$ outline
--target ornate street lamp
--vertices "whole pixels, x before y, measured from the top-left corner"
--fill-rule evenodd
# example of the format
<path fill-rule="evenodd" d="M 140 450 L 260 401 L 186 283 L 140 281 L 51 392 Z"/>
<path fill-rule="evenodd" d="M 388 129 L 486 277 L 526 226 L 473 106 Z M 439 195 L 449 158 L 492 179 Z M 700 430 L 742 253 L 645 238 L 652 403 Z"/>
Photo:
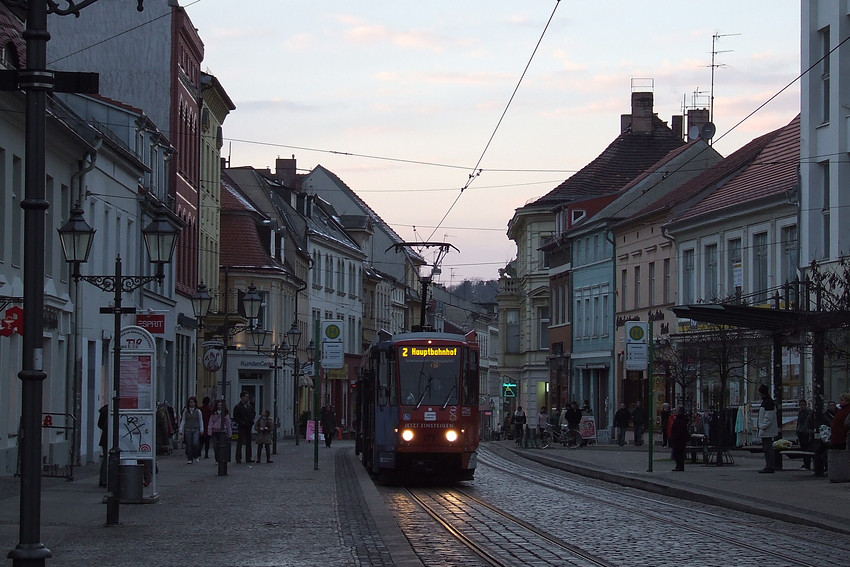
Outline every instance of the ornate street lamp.
<path fill-rule="evenodd" d="M 135 312 L 135 307 L 123 308 L 122 303 L 123 292 L 129 293 L 151 282 L 162 282 L 164 278 L 164 264 L 170 263 L 179 231 L 167 218 L 162 208 L 157 207 L 154 219 L 142 232 L 151 262 L 157 265 L 156 276 L 122 276 L 122 259 L 116 255 L 114 275 L 80 275 L 80 265 L 88 259 L 95 230 L 88 225 L 83 217 L 82 210 L 78 205 L 72 210 L 70 219 L 58 230 L 66 262 L 72 264 L 72 275 L 75 281 L 86 281 L 107 292 L 114 292 L 113 307 L 101 309 L 101 313 L 114 313 L 113 354 L 112 444 L 108 460 L 107 503 L 107 525 L 118 525 L 119 519 L 120 475 L 119 413 L 121 348 L 120 339 L 122 314 Z"/>
<path fill-rule="evenodd" d="M 11 8 L 26 8 L 26 27 L 23 36 L 26 42 L 26 68 L 22 70 L 1 70 L 3 90 L 25 91 L 25 176 L 24 199 L 19 203 L 24 212 L 24 240 L 23 309 L 26 316 L 22 343 L 21 396 L 21 478 L 19 544 L 7 554 L 15 566 L 42 565 L 52 554 L 40 541 L 41 481 L 41 415 L 43 407 L 43 382 L 48 375 L 42 367 L 43 349 L 45 215 L 50 204 L 46 198 L 46 170 L 45 161 L 46 133 L 46 99 L 48 91 L 97 93 L 97 75 L 89 73 L 52 72 L 47 69 L 47 43 L 50 37 L 47 27 L 47 14 L 79 16 L 79 11 L 97 0 L 65 0 L 67 6 L 61 8 L 57 0 L 3 0 Z M 143 10 L 143 0 L 137 0 L 137 10 Z"/>
<path fill-rule="evenodd" d="M 297 321 L 293 321 L 291 328 L 287 332 L 288 345 L 291 350 L 293 357 L 294 403 L 293 410 L 293 423 L 295 442 L 296 446 L 299 445 L 299 439 L 300 433 L 299 426 L 300 422 L 299 407 L 300 368 L 298 358 L 298 347 L 301 336 L 301 332 L 297 325 Z"/>

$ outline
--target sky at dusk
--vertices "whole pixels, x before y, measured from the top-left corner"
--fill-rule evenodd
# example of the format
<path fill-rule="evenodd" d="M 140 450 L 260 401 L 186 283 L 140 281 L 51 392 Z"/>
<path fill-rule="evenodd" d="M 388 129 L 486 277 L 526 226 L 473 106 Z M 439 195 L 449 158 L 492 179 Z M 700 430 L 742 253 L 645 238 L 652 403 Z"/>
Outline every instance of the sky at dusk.
<path fill-rule="evenodd" d="M 181 0 L 205 44 L 204 70 L 216 76 L 237 107 L 225 120 L 223 154 L 235 166 L 274 167 L 275 158 L 295 156 L 302 173 L 320 164 L 336 174 L 406 240 L 447 241 L 460 250 L 445 257 L 439 282 L 455 284 L 466 278 L 496 279 L 499 269 L 517 255 L 505 232 L 515 209 L 543 195 L 595 158 L 619 133 L 620 115 L 629 113 L 631 90 L 653 90 L 657 115 L 667 122 L 686 107 L 709 107 L 712 77 L 712 38 L 715 34 L 714 100 L 715 148 L 726 156 L 754 138 L 790 122 L 799 111 L 800 37 L 800 3 L 789 0 L 716 1 L 707 3 L 673 1 L 431 0 L 422 3 L 399 0 L 322 1 L 258 0 Z"/>

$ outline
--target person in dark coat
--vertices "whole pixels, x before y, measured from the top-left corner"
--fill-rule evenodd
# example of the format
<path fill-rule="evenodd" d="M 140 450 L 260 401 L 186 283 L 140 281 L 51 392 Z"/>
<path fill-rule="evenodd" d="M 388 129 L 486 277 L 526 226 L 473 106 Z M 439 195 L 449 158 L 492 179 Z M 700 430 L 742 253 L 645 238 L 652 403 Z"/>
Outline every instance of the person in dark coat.
<path fill-rule="evenodd" d="M 321 424 L 326 446 L 330 448 L 334 436 L 337 424 L 335 412 L 333 406 L 327 406 L 323 412 Z"/>
<path fill-rule="evenodd" d="M 688 429 L 688 420 L 685 414 L 684 406 L 680 405 L 676 407 L 670 430 L 670 436 L 668 441 L 671 448 L 671 452 L 676 465 L 673 471 L 684 471 L 684 467 L 687 443 L 690 437 Z"/>
<path fill-rule="evenodd" d="M 806 399 L 801 399 L 798 404 L 799 408 L 797 419 L 796 434 L 801 451 L 812 451 L 811 446 L 814 434 L 814 413 L 808 406 Z M 811 469 L 811 457 L 805 456 L 803 460 L 802 468 L 807 469 Z"/>
<path fill-rule="evenodd" d="M 647 422 L 647 415 L 640 400 L 637 400 L 633 409 L 632 410 L 632 419 L 634 431 L 634 443 L 637 447 L 643 445 L 643 432 Z"/>
<path fill-rule="evenodd" d="M 233 414 L 233 420 L 236 422 L 238 435 L 236 445 L 236 454 L 235 459 L 236 463 L 242 463 L 242 447 L 245 446 L 245 463 L 253 463 L 252 454 L 252 430 L 254 425 L 255 415 L 255 411 L 253 406 L 250 402 L 248 391 L 243 391 L 240 395 L 240 402 L 234 407 Z"/>
<path fill-rule="evenodd" d="M 99 479 L 99 487 L 107 487 L 107 469 L 108 453 L 107 449 L 108 445 L 107 435 L 108 423 L 108 404 L 104 404 L 99 410 L 98 420 L 97 425 L 101 432 L 99 443 L 102 452 Z"/>
<path fill-rule="evenodd" d="M 614 416 L 613 423 L 617 430 L 617 435 L 618 445 L 621 447 L 625 445 L 625 437 L 629 422 L 630 414 L 625 405 L 625 403 L 621 402 L 617 411 Z"/>
<path fill-rule="evenodd" d="M 266 409 L 261 412 L 261 416 L 256 422 L 255 427 L 257 434 L 256 440 L 257 446 L 256 460 L 259 465 L 264 447 L 266 454 L 266 463 L 270 463 L 274 462 L 270 458 L 270 445 L 272 441 L 272 432 L 274 425 L 273 420 L 271 419 L 269 410 Z"/>

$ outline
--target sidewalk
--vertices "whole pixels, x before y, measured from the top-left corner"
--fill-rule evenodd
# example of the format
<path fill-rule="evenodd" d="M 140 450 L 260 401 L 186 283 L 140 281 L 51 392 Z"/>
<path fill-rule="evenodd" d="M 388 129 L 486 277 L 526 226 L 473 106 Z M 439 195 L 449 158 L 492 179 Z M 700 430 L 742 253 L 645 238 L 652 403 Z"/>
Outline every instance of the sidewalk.
<path fill-rule="evenodd" d="M 49 566 L 106 565 L 116 567 L 198 564 L 206 567 L 258 565 L 346 567 L 359 564 L 356 558 L 369 557 L 369 565 L 420 565 L 363 467 L 354 460 L 353 441 L 335 441 L 331 449 L 319 444 L 318 469 L 314 468 L 314 445 L 289 439 L 280 441 L 272 464 L 228 464 L 228 476 L 217 476 L 217 465 L 212 458 L 188 465 L 182 452 L 158 457 L 157 502 L 150 504 L 120 504 L 120 525 L 106 527 L 105 489 L 98 487 L 98 465 L 92 464 L 76 469 L 74 482 L 55 478 L 42 478 L 40 541 L 54 556 L 45 562 Z M 3 556 L 19 544 L 19 478 L 0 477 L 0 540 Z"/>
<path fill-rule="evenodd" d="M 742 511 L 785 521 L 824 528 L 850 535 L 850 483 L 830 483 L 825 477 L 814 477 L 811 471 L 800 468 L 801 459 L 785 459 L 784 469 L 773 474 L 757 474 L 764 465 L 763 455 L 742 450 L 732 450 L 734 464 L 722 466 L 686 463 L 684 472 L 674 472 L 669 450 L 657 443 L 653 448 L 652 472 L 648 472 L 650 464 L 648 446 L 589 445 L 575 450 L 554 445 L 546 449 L 521 449 L 512 441 L 494 441 L 483 444 L 497 453 L 510 451 L 534 461 L 592 478 L 688 500 Z"/>

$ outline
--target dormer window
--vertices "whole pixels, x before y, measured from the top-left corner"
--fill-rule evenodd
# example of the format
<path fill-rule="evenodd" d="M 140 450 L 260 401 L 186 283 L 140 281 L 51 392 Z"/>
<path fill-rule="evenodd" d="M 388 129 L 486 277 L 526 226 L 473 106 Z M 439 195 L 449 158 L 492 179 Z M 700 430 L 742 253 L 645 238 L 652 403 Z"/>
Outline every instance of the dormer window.
<path fill-rule="evenodd" d="M 574 209 L 571 212 L 571 224 L 574 224 L 583 219 L 586 215 L 586 210 Z"/>

